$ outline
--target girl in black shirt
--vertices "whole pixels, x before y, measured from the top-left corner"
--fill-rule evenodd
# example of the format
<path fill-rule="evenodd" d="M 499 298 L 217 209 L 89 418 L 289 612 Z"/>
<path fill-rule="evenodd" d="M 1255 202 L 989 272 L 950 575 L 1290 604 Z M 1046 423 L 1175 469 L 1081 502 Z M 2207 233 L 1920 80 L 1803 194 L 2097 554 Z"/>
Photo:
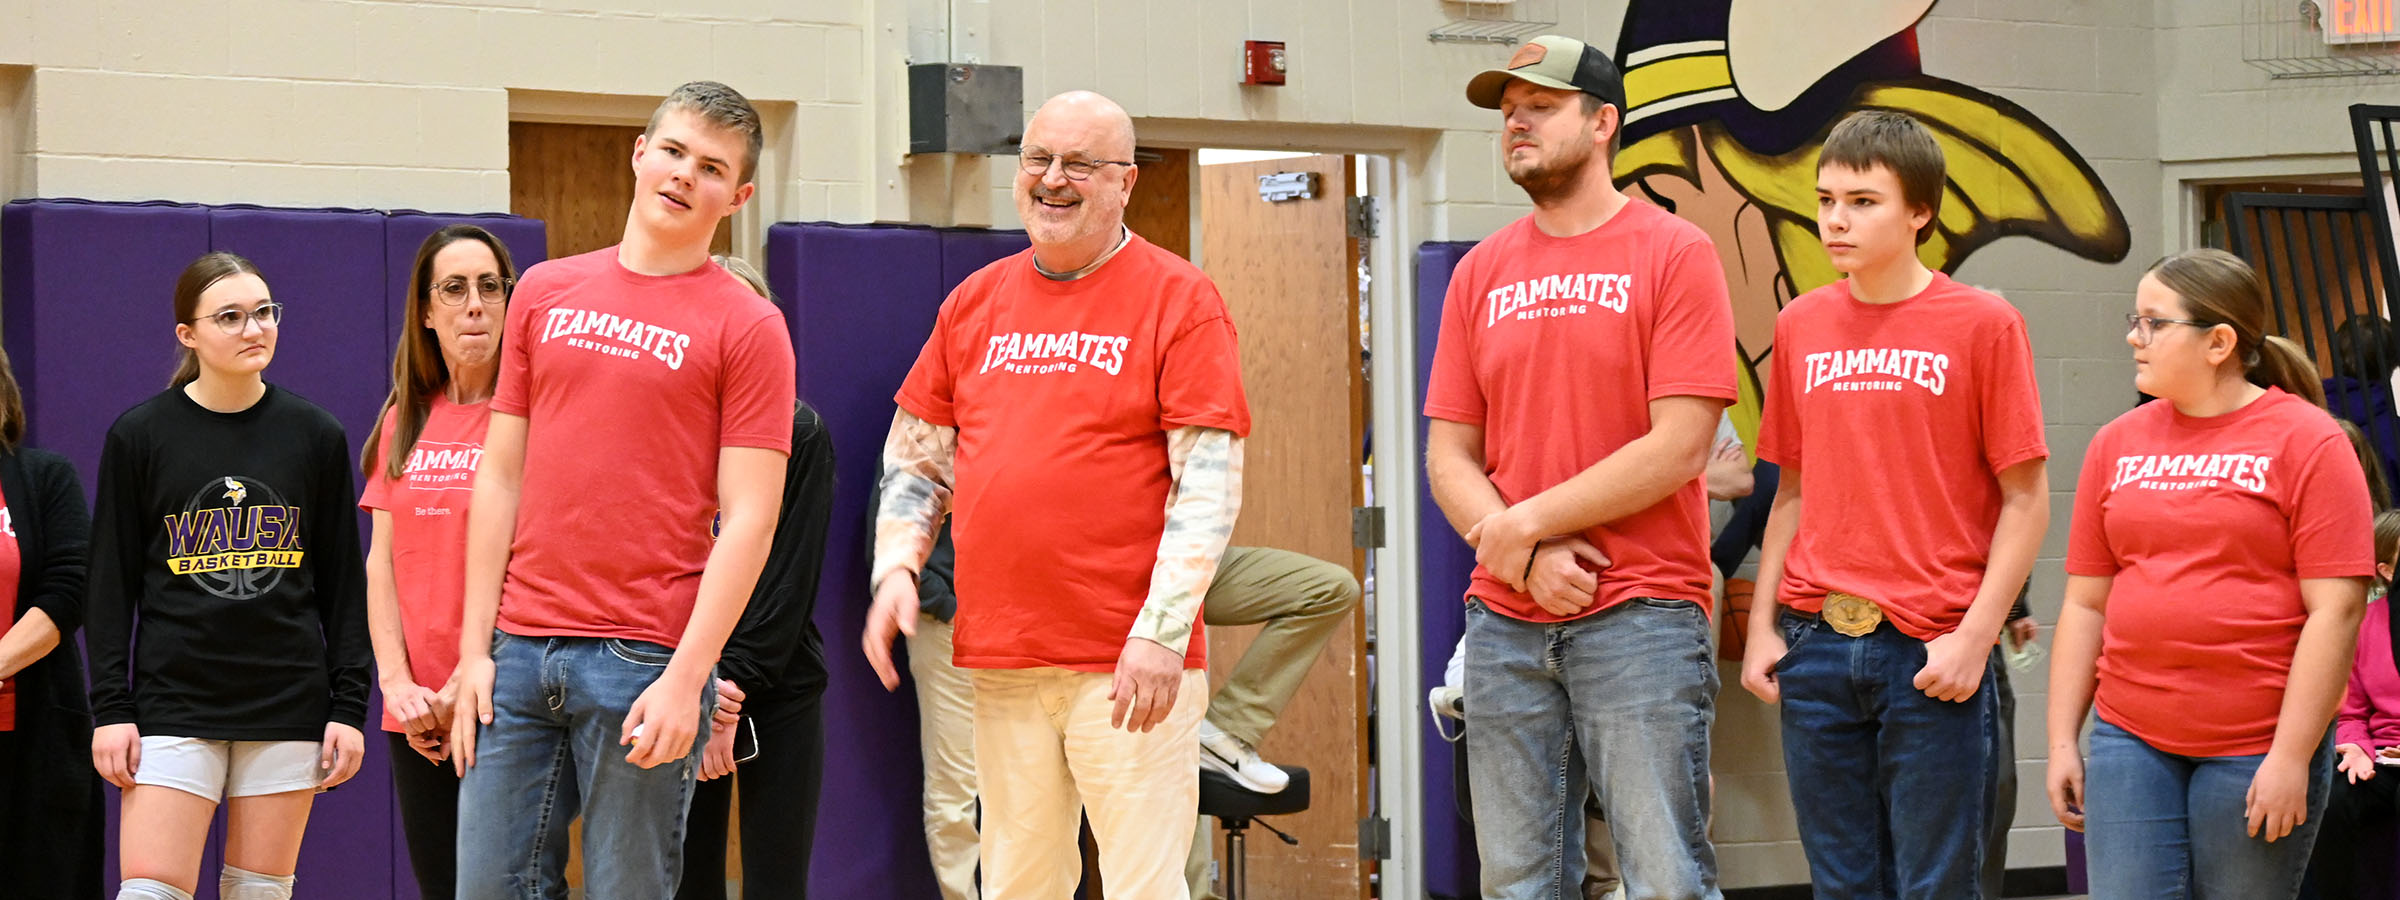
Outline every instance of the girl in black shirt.
<path fill-rule="evenodd" d="M 363 755 L 369 655 L 364 618 L 364 584 L 345 434 L 324 410 L 262 380 L 275 349 L 282 311 L 252 263 L 222 252 L 206 254 L 185 269 L 174 290 L 180 363 L 169 389 L 124 413 L 110 428 L 102 453 L 89 582 L 94 764 L 102 777 L 123 789 L 119 900 L 190 900 L 214 807 L 224 799 L 229 819 L 220 894 L 230 900 L 280 900 L 289 896 L 313 794 L 355 775 Z"/>

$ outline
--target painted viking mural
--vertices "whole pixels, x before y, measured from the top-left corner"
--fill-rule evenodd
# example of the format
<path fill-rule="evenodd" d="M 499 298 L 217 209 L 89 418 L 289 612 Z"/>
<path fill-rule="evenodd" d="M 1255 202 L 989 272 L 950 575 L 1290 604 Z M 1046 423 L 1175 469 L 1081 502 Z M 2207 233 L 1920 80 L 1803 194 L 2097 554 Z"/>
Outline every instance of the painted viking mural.
<path fill-rule="evenodd" d="M 1732 414 L 1746 444 L 1754 446 L 1760 403 L 1756 369 L 1772 351 L 1773 317 L 1786 301 L 1837 278 L 1815 234 L 1815 171 L 1819 144 L 1844 112 L 1883 107 L 1909 113 L 1933 131 L 1947 156 L 1948 182 L 1935 234 L 1918 251 L 1928 267 L 1951 273 L 1976 249 L 2007 235 L 2029 236 L 2094 261 L 2123 259 L 2130 240 L 2122 213 L 2087 163 L 2054 131 L 2015 103 L 1966 85 L 1923 74 L 1914 29 L 1934 0 L 1833 0 L 1800 4 L 1771 0 L 1632 0 L 1614 56 L 1624 71 L 1628 106 L 1613 173 L 1620 186 L 1661 204 L 1710 232 L 1728 269 L 1743 367 L 1742 397 Z"/>

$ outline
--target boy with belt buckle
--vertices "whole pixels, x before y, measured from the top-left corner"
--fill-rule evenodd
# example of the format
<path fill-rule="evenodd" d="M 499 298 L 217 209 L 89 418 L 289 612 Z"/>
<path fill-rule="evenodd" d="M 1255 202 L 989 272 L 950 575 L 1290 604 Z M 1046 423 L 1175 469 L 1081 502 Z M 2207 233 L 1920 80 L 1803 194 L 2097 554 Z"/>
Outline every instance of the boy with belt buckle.
<path fill-rule="evenodd" d="M 1762 546 L 1759 580 L 1789 612 L 1752 617 L 1743 686 L 1781 710 L 1787 773 L 1818 900 L 1956 900 L 1983 896 L 1978 877 L 1996 804 L 1997 704 L 1995 643 L 2048 524 L 2043 423 L 2023 317 L 2005 301 L 1925 268 L 1915 250 L 1933 233 L 1945 179 L 1940 147 L 1922 126 L 1898 112 L 1866 111 L 1840 122 L 1823 145 L 1818 170 L 1819 234 L 1843 280 L 1798 297 L 1779 314 L 1761 437 L 1760 457 L 1784 467 Z"/>

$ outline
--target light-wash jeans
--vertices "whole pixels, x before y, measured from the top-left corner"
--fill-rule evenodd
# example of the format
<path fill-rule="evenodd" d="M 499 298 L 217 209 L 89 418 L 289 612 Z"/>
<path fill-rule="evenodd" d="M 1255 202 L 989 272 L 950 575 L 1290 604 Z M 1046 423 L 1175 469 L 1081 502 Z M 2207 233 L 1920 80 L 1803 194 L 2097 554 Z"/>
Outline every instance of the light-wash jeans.
<path fill-rule="evenodd" d="M 460 786 L 457 895 L 464 900 L 567 900 L 564 876 L 569 824 L 583 815 L 584 900 L 657 900 L 674 895 L 681 878 L 683 838 L 700 749 L 675 762 L 644 770 L 624 760 L 630 748 L 618 744 L 622 724 L 635 700 L 664 672 L 673 652 L 665 646 L 623 639 L 522 637 L 495 632 L 492 650 L 495 669 L 492 723 L 479 730 L 475 766 L 469 769 Z M 703 685 L 697 734 L 704 737 L 714 702 L 713 680 Z"/>
<path fill-rule="evenodd" d="M 1709 735 L 1719 683 L 1703 610 L 1687 601 L 1636 599 L 1575 621 L 1545 624 L 1515 620 L 1471 600 L 1466 615 L 1465 705 L 1472 724 L 1466 731 L 1477 847 L 1482 863 L 1482 893 L 1487 900 L 1573 900 L 1580 897 L 1584 865 L 1584 797 L 1595 786 L 1612 829 L 1626 895 L 1635 900 L 1715 900 L 1720 897 L 1714 852 L 1705 832 L 1709 814 Z M 1579 747 L 1585 766 L 1573 765 Z"/>
<path fill-rule="evenodd" d="M 2320 742 L 2310 767 L 2306 822 L 2273 843 L 2247 834 L 2247 794 L 2264 756 L 2189 757 L 2165 753 L 2103 719 L 2093 726 L 2086 769 L 2085 809 L 2092 900 L 2291 900 L 2298 892 L 2324 811 L 2333 773 L 2331 741 Z"/>

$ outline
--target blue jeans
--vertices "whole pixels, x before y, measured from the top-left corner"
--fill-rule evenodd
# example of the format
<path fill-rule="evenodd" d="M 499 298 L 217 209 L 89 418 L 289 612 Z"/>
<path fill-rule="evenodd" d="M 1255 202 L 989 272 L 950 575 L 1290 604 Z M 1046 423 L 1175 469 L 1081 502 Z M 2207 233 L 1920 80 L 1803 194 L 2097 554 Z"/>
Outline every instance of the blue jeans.
<path fill-rule="evenodd" d="M 1470 785 L 1484 897 L 1488 900 L 1578 900 L 1583 873 L 1583 800 L 1594 786 L 1611 825 L 1624 888 L 1632 900 L 1718 900 L 1716 861 L 1706 834 L 1709 805 L 1709 734 L 1718 682 L 1702 610 L 1690 602 L 1637 599 L 1579 620 L 1545 624 L 1515 620 L 1470 601 L 1466 615 L 1464 684 Z"/>
<path fill-rule="evenodd" d="M 684 832 L 700 748 L 676 762 L 645 770 L 625 761 L 629 748 L 618 744 L 623 721 L 635 700 L 664 672 L 673 652 L 660 645 L 620 639 L 522 637 L 494 632 L 492 651 L 495 669 L 492 723 L 479 729 L 475 762 L 460 784 L 457 896 L 463 900 L 567 900 L 564 876 L 569 825 L 582 812 L 585 900 L 659 900 L 673 896 L 680 881 Z M 703 688 L 698 735 L 705 736 L 714 701 L 713 684 Z"/>
<path fill-rule="evenodd" d="M 2085 808 L 2092 900 L 2288 900 L 2297 894 L 2324 811 L 2333 771 L 2331 741 L 2321 742 L 2310 765 L 2307 820 L 2287 836 L 2271 843 L 2247 834 L 2247 794 L 2263 756 L 2187 757 L 2163 752 L 2103 719 L 2092 730 L 2085 781 Z"/>
<path fill-rule="evenodd" d="M 1848 638 L 1817 619 L 1784 612 L 1781 623 L 1789 650 L 1776 664 L 1784 757 L 1804 851 L 1817 900 L 1967 900 L 1981 896 L 1980 876 L 1996 794 L 1997 712 L 1994 660 L 1987 653 L 1982 683 L 1966 702 L 1937 701 L 1912 684 L 1927 661 L 1926 645 L 1886 623 L 1864 636 Z"/>

